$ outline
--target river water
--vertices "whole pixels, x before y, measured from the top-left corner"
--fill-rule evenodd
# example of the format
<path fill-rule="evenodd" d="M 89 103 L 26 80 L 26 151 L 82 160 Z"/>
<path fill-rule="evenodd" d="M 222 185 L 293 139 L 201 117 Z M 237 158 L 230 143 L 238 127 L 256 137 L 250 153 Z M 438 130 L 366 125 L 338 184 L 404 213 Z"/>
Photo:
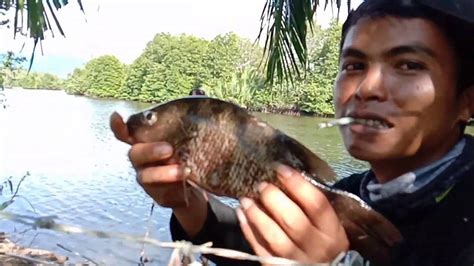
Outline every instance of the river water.
<path fill-rule="evenodd" d="M 116 140 L 109 128 L 108 120 L 111 113 L 116 110 L 125 117 L 150 105 L 114 100 L 93 99 L 85 97 L 68 95 L 61 91 L 19 90 L 6 90 L 7 108 L 0 110 L 0 183 L 11 176 L 15 186 L 26 172 L 31 173 L 20 186 L 19 195 L 23 196 L 6 209 L 10 212 L 27 215 L 58 215 L 57 222 L 97 230 L 126 233 L 142 237 L 146 230 L 149 211 L 152 201 L 135 182 L 135 173 L 126 157 L 129 146 Z M 33 230 L 21 224 L 1 219 L 0 224 L 0 231 L 6 231 L 12 239 L 23 245 L 55 251 L 60 254 L 69 256 L 71 262 L 80 262 L 85 260 L 60 248 L 56 244 L 60 244 L 90 258 L 99 263 L 118 265 L 137 265 L 141 244 L 115 239 L 104 239 L 82 235 L 72 235 L 46 230 Z M 316 130 L 317 124 L 323 119 L 306 117 L 293 117 L 277 115 L 257 114 L 260 118 L 299 140 L 330 163 L 341 177 L 366 168 L 365 164 L 351 158 L 344 150 L 337 129 Z M 168 209 L 157 207 L 154 211 L 150 236 L 161 241 L 170 241 L 168 224 L 170 213 Z M 147 256 L 153 259 L 156 265 L 165 265 L 172 251 L 148 246 L 146 252 Z M 10 193 L 5 188 L 0 202 L 7 200 Z"/>

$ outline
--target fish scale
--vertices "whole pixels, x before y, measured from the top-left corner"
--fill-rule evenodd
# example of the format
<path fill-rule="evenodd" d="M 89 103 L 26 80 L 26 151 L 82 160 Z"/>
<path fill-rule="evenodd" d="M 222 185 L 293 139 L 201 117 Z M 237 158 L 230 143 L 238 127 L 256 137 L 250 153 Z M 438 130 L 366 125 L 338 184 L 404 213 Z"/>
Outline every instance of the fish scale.
<path fill-rule="evenodd" d="M 251 145 L 238 145 L 238 140 L 234 136 L 238 128 L 232 126 L 233 124 L 224 122 L 219 128 L 218 134 L 216 134 L 215 121 L 210 121 L 200 120 L 197 124 L 197 135 L 190 142 L 186 159 L 182 161 L 182 165 L 189 167 L 191 171 L 190 175 L 197 176 L 194 178 L 211 186 L 215 194 L 226 195 L 233 194 L 235 197 L 246 196 L 256 197 L 254 186 L 260 181 L 251 177 L 258 176 L 264 176 L 264 171 L 260 166 L 265 164 L 258 163 L 258 158 L 263 156 L 251 152 L 240 150 Z M 208 158 L 204 159 L 208 153 L 214 154 L 213 158 Z M 276 177 L 272 180 L 268 177 L 261 180 L 271 181 L 275 181 Z M 220 118 L 223 122 L 225 118 Z M 216 178 L 218 182 L 215 182 Z"/>
<path fill-rule="evenodd" d="M 192 171 L 186 178 L 206 190 L 217 195 L 236 198 L 244 196 L 258 199 L 258 194 L 255 188 L 258 183 L 265 181 L 273 184 L 283 189 L 272 167 L 273 163 L 283 163 L 301 172 L 308 181 L 324 193 L 337 215 L 350 241 L 350 246 L 372 262 L 377 264 L 388 265 L 390 260 L 390 248 L 402 239 L 400 232 L 390 221 L 374 210 L 358 197 L 348 192 L 332 188 L 329 184 L 335 181 L 335 173 L 328 164 L 299 142 L 248 113 L 245 109 L 231 103 L 217 99 L 202 97 L 186 97 L 161 104 L 131 116 L 127 122 L 128 131 L 135 142 L 152 142 L 165 141 L 173 145 L 180 163 Z"/>

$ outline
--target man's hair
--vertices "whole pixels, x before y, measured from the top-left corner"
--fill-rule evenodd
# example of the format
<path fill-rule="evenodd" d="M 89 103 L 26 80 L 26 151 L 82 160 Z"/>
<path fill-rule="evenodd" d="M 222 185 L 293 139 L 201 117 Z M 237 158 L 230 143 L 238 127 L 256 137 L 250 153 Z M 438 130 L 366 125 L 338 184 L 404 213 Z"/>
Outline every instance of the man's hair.
<path fill-rule="evenodd" d="M 388 16 L 403 18 L 420 18 L 428 20 L 436 24 L 445 36 L 455 53 L 457 65 L 457 86 L 458 94 L 469 87 L 474 85 L 474 24 L 467 22 L 447 14 L 422 5 L 413 0 L 365 0 L 355 11 L 351 11 L 342 28 L 342 36 L 340 46 L 341 50 L 348 32 L 352 26 L 356 25 L 359 20 L 363 18 L 376 19 Z"/>
<path fill-rule="evenodd" d="M 189 93 L 189 95 L 205 95 L 205 91 L 199 88 L 193 88 Z"/>

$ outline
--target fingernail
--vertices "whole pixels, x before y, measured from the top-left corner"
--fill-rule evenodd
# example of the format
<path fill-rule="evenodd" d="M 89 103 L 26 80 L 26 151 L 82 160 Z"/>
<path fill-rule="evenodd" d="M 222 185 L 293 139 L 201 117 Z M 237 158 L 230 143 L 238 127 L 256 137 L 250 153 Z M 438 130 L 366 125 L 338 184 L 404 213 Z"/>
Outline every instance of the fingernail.
<path fill-rule="evenodd" d="M 252 200 L 248 198 L 244 197 L 240 199 L 240 202 L 241 206 L 244 210 L 249 208 L 250 207 L 254 204 L 253 200 Z"/>
<path fill-rule="evenodd" d="M 243 212 L 240 208 L 237 208 L 236 211 L 237 217 L 239 221 L 240 224 L 243 225 L 247 224 L 248 223 L 247 218 L 246 218 L 244 213 Z"/>
<path fill-rule="evenodd" d="M 285 165 L 281 164 L 278 164 L 275 169 L 278 175 L 283 178 L 289 178 L 293 176 L 293 170 L 289 167 Z"/>
<path fill-rule="evenodd" d="M 185 177 L 189 176 L 190 173 L 191 175 L 191 170 L 192 172 L 191 168 L 187 167 L 184 167 L 183 172 L 183 177 Z"/>
<path fill-rule="evenodd" d="M 169 168 L 166 174 L 166 176 L 172 177 L 171 176 L 175 177 L 179 177 L 179 175 L 183 174 L 178 167 L 173 167 Z M 163 177 L 157 175 L 157 177 L 162 177 L 159 179 L 157 179 L 157 181 L 159 180 L 161 181 Z"/>
<path fill-rule="evenodd" d="M 257 189 L 259 193 L 263 193 L 262 192 L 268 185 L 268 183 L 266 182 L 262 182 L 258 184 Z"/>
<path fill-rule="evenodd" d="M 171 154 L 173 152 L 172 147 L 171 147 L 168 145 L 159 144 L 161 145 L 156 146 L 153 151 L 155 156 L 163 156 Z"/>

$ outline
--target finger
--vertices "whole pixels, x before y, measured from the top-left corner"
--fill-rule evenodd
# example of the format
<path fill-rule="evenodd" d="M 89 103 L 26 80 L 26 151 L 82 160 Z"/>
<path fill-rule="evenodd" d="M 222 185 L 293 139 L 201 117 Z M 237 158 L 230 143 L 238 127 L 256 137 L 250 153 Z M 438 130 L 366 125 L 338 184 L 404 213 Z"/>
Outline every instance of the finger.
<path fill-rule="evenodd" d="M 260 240 L 257 240 L 257 237 L 248 223 L 247 219 L 241 208 L 237 208 L 236 211 L 239 222 L 240 227 L 244 235 L 244 236 L 254 251 L 258 256 L 272 256 L 270 252 L 263 247 L 260 243 L 264 241 Z"/>
<path fill-rule="evenodd" d="M 297 204 L 278 188 L 276 186 L 266 183 L 261 183 L 258 188 L 260 194 L 259 199 L 266 211 L 278 224 L 298 247 L 302 250 L 314 249 L 314 243 L 320 243 L 326 240 L 327 237 L 316 228 L 308 218 L 302 209 Z"/>
<path fill-rule="evenodd" d="M 150 163 L 154 163 L 168 159 L 173 155 L 173 149 L 171 145 L 165 142 L 157 142 L 155 143 L 138 143 L 133 145 L 129 152 L 129 157 L 132 164 L 135 168 L 140 168 L 140 167 Z"/>
<path fill-rule="evenodd" d="M 160 206 L 168 208 L 173 208 L 186 207 L 186 204 L 182 182 L 175 182 L 177 183 L 161 184 L 150 184 L 142 186 L 146 193 L 154 199 Z"/>
<path fill-rule="evenodd" d="M 110 127 L 114 134 L 117 139 L 121 141 L 132 145 L 133 141 L 132 137 L 130 137 L 127 126 L 124 122 L 122 117 L 116 112 L 114 112 L 110 117 Z"/>
<path fill-rule="evenodd" d="M 156 166 L 154 167 L 152 166 L 144 168 L 138 171 L 137 182 L 142 185 L 165 184 L 173 183 L 178 182 L 183 180 L 184 174 L 184 169 L 179 165 L 175 164 L 173 165 Z"/>
<path fill-rule="evenodd" d="M 258 244 L 270 252 L 273 256 L 277 256 L 285 258 L 296 258 L 303 257 L 303 253 L 272 218 L 267 215 L 261 206 L 250 199 L 246 198 L 241 198 L 241 207 L 247 219 L 249 226 L 253 233 Z"/>
<path fill-rule="evenodd" d="M 323 193 L 313 185 L 304 179 L 304 177 L 299 173 L 291 168 L 282 164 L 276 165 L 276 171 L 286 193 L 303 211 L 315 227 L 328 234 L 336 234 L 340 229 L 340 222 L 334 210 L 330 204 L 324 193 Z"/>

